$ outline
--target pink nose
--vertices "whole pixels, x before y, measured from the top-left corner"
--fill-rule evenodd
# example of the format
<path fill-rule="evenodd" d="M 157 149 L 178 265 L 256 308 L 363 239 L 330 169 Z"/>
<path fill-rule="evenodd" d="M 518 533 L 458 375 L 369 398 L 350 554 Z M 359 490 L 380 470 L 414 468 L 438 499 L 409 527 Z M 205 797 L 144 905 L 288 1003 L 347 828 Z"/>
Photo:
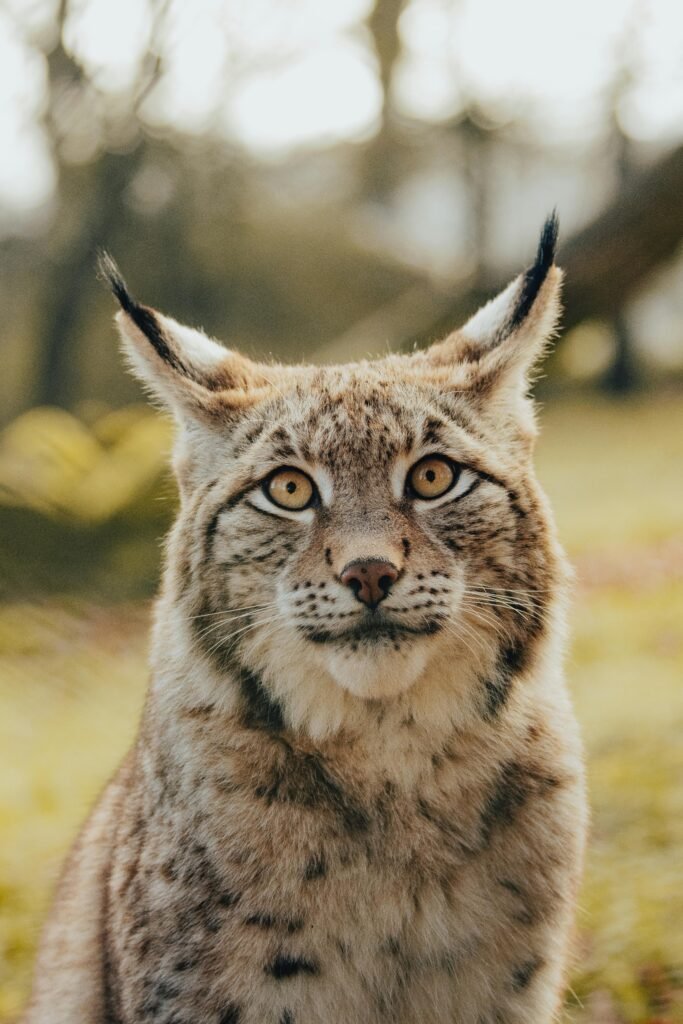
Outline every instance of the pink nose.
<path fill-rule="evenodd" d="M 383 600 L 387 597 L 393 583 L 397 580 L 399 573 L 396 567 L 390 562 L 377 559 L 358 559 L 347 564 L 340 576 L 341 582 L 352 590 L 356 598 L 373 610 Z"/>

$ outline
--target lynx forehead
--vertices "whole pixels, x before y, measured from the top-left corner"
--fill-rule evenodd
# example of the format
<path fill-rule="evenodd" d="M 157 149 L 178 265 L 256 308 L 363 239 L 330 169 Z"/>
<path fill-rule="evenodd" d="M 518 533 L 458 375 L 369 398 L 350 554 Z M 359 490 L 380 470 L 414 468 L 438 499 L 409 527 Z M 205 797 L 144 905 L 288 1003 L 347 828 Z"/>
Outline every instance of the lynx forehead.
<path fill-rule="evenodd" d="M 556 325 L 561 275 L 553 262 L 558 224 L 552 217 L 544 227 L 534 264 L 460 330 L 425 352 L 329 368 L 258 364 L 134 300 L 108 257 L 101 265 L 121 306 L 118 323 L 133 369 L 175 416 L 178 428 L 174 459 L 181 497 L 156 614 L 150 693 L 136 745 L 97 807 L 72 855 L 44 941 L 28 1021 L 187 1024 L 191 1019 L 226 1024 L 444 1024 L 550 1024 L 560 999 L 585 828 L 581 751 L 561 671 L 566 566 L 531 465 L 535 427 L 527 380 Z"/>

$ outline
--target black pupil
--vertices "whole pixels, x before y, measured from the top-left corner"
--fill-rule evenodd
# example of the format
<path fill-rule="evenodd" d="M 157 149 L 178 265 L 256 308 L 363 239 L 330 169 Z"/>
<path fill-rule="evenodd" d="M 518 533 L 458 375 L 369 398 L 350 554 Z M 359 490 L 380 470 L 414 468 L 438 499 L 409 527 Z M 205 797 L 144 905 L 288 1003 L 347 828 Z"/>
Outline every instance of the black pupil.
<path fill-rule="evenodd" d="M 286 489 L 289 494 L 294 494 L 297 488 L 297 484 L 293 481 L 289 481 L 286 485 Z"/>
<path fill-rule="evenodd" d="M 434 470 L 430 469 L 426 471 L 426 478 L 430 483 L 434 482 L 436 478 L 436 474 Z"/>

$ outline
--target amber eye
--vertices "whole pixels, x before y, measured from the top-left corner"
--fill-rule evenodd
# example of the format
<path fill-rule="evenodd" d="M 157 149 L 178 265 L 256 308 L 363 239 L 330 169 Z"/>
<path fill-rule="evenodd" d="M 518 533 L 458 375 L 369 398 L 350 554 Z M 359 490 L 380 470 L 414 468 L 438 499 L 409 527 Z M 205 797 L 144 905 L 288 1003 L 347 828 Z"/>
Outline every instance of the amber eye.
<path fill-rule="evenodd" d="M 275 472 L 266 482 L 264 488 L 266 495 L 275 505 L 290 510 L 299 511 L 308 507 L 314 497 L 315 489 L 312 480 L 304 473 L 294 468 L 285 468 Z"/>
<path fill-rule="evenodd" d="M 453 485 L 457 478 L 457 469 L 449 460 L 441 456 L 426 456 L 412 467 L 408 475 L 408 484 L 412 493 L 421 499 L 435 499 L 446 493 Z"/>

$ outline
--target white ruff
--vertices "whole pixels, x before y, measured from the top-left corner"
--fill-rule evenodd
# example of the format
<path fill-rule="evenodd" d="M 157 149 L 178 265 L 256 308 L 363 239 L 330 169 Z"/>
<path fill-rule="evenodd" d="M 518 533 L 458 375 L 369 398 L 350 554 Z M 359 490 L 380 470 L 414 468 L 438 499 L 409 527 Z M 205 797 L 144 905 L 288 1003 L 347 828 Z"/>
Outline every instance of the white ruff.
<path fill-rule="evenodd" d="M 366 699 L 375 699 L 392 697 L 404 692 L 414 684 L 424 670 L 428 659 L 427 643 L 416 638 L 398 652 L 390 646 L 367 647 L 354 652 L 345 649 L 320 652 L 320 660 L 337 684 L 355 696 Z"/>

